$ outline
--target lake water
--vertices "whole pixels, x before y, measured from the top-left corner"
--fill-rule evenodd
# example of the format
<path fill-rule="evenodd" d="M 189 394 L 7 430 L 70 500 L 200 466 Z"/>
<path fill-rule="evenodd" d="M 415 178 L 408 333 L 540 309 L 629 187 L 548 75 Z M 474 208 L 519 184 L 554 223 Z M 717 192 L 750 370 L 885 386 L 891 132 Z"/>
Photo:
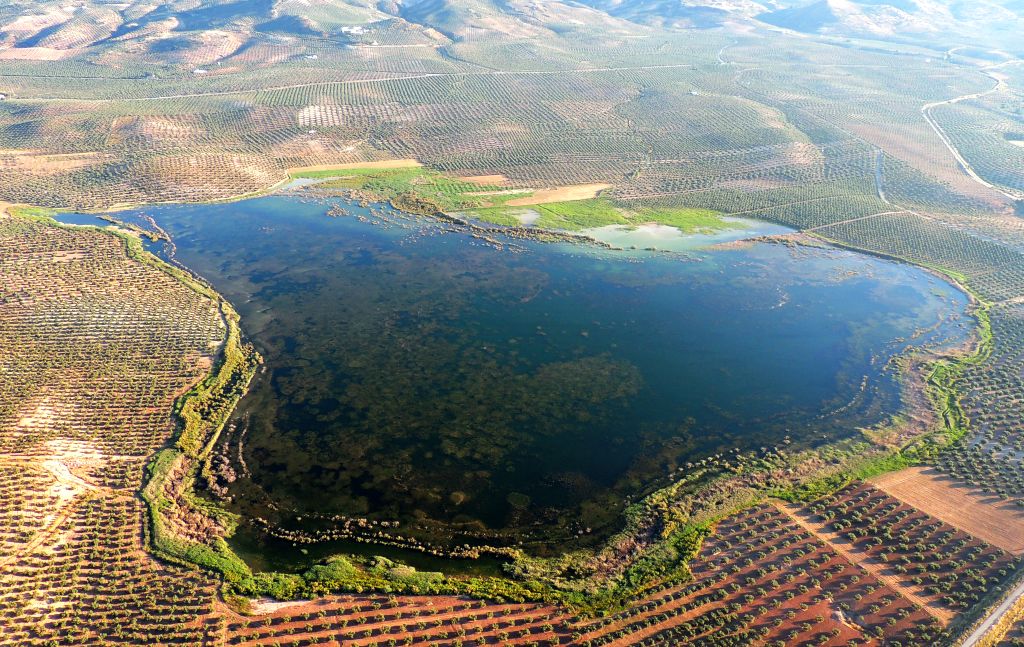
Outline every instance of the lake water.
<path fill-rule="evenodd" d="M 623 506 L 690 461 L 735 448 L 824 443 L 885 419 L 899 409 L 899 385 L 888 359 L 910 347 L 961 342 L 970 330 L 966 297 L 932 275 L 911 267 L 845 251 L 761 243 L 703 250 L 688 239 L 685 253 L 618 251 L 578 244 L 474 237 L 463 228 L 338 201 L 326 203 L 277 196 L 230 204 L 150 208 L 121 216 L 151 215 L 174 238 L 177 260 L 209 280 L 240 311 L 243 330 L 265 356 L 265 368 L 240 406 L 225 441 L 238 478 L 228 486 L 235 510 L 288 528 L 350 524 L 357 518 L 394 523 L 403 533 L 435 543 L 522 544 L 538 552 L 557 552 L 584 531 L 584 541 L 599 541 L 618 526 Z M 260 533 L 244 524 L 241 536 L 251 542 Z M 348 215 L 326 216 L 331 204 L 341 205 Z"/>

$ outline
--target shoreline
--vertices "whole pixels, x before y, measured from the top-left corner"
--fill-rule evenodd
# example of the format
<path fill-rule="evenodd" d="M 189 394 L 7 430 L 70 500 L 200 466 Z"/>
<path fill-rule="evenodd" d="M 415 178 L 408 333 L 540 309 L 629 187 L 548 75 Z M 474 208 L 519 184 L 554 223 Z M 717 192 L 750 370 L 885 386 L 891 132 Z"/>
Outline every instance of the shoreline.
<path fill-rule="evenodd" d="M 759 242 L 771 242 L 777 244 L 784 244 L 810 245 L 809 241 L 801 241 L 798 237 L 805 237 L 824 245 L 861 253 L 891 261 L 909 265 L 922 269 L 929 273 L 941 278 L 966 295 L 972 307 L 979 309 L 987 309 L 990 304 L 985 303 L 959 280 L 954 273 L 949 273 L 942 269 L 910 261 L 906 259 L 862 249 L 836 241 L 811 233 L 797 231 L 792 234 L 787 234 L 790 238 L 788 243 L 773 236 L 761 237 L 757 239 L 734 241 L 728 244 L 755 244 Z M 601 242 L 584 235 L 574 234 L 568 231 L 568 235 L 563 236 L 564 232 L 540 228 L 490 227 L 484 227 L 455 216 L 440 213 L 435 216 L 448 221 L 458 226 L 465 227 L 471 231 L 498 233 L 506 234 L 512 232 L 522 233 L 524 231 L 532 230 L 540 236 L 557 235 L 562 242 L 580 242 L 588 244 L 601 244 Z M 978 324 L 972 333 L 971 338 L 956 348 L 944 349 L 940 357 L 953 357 L 963 351 L 966 356 L 977 356 L 986 345 L 986 336 L 978 332 L 979 328 L 984 328 L 981 319 L 977 313 L 973 313 Z M 713 518 L 703 522 L 698 522 L 695 527 L 693 520 L 684 525 L 683 532 L 688 528 L 702 528 L 709 529 L 715 522 L 715 518 L 721 518 L 734 511 L 743 509 L 756 502 L 757 499 L 763 500 L 771 497 L 773 493 L 763 493 L 753 499 L 745 499 L 737 506 L 727 506 L 723 509 L 718 509 L 718 514 L 712 513 Z M 194 276 L 185 267 L 166 266 L 176 277 L 179 273 L 185 275 L 177 278 L 188 283 L 201 283 L 204 290 L 211 290 L 218 300 L 231 308 L 229 304 L 204 281 Z M 632 566 L 628 563 L 623 563 L 619 560 L 614 560 L 620 563 L 620 568 L 613 568 L 611 572 L 604 574 L 608 577 L 599 578 L 605 582 L 604 588 L 611 584 L 613 590 L 620 590 L 621 584 L 615 584 Z M 216 204 L 277 195 L 288 195 L 269 191 L 258 195 L 248 194 L 225 200 L 200 203 L 179 203 L 175 202 L 157 203 L 150 203 L 154 206 L 174 204 Z M 557 587 L 550 589 L 538 599 L 556 600 L 568 603 L 565 599 L 558 600 L 564 597 L 565 590 Z M 940 388 L 934 381 L 935 371 L 921 375 L 921 382 L 926 393 L 931 389 Z M 643 501 L 654 499 L 676 489 L 679 484 L 673 483 L 666 487 L 656 490 L 643 499 Z M 623 513 L 627 518 L 626 528 L 622 534 L 634 534 L 638 532 L 645 534 L 643 530 L 629 521 L 630 513 L 628 509 Z M 116 208 L 96 212 L 86 211 L 79 211 L 79 213 L 88 213 L 92 215 L 103 213 L 114 213 L 139 207 L 121 205 Z M 594 549 L 594 557 L 598 558 L 605 553 L 610 546 L 620 535 L 615 535 L 609 539 L 603 548 Z M 931 435 L 935 432 L 927 432 L 923 434 L 915 434 L 907 445 L 896 450 L 897 455 L 904 449 L 918 441 L 923 437 Z M 173 553 L 181 551 L 171 551 L 170 554 L 155 545 L 151 550 L 156 554 L 172 558 L 173 562 L 178 556 Z M 225 573 L 224 569 L 220 568 L 208 562 L 204 563 L 184 557 L 184 561 L 191 563 L 196 563 L 202 566 Z M 203 381 L 214 378 L 217 374 L 223 358 L 223 350 L 209 375 Z M 896 471 L 904 465 L 885 463 L 884 457 L 877 457 L 889 467 L 883 467 L 881 472 Z M 854 474 L 864 469 L 859 469 L 853 464 L 846 464 L 840 472 Z M 950 421 L 945 415 L 945 410 L 941 418 L 945 423 L 940 433 L 950 432 Z M 673 572 L 680 567 L 684 573 L 688 571 L 685 565 L 689 560 L 685 560 L 670 567 Z M 155 518 L 154 513 L 149 518 L 149 533 L 155 534 L 156 528 L 154 524 Z M 723 484 L 720 476 L 711 479 L 704 487 L 714 487 L 716 483 Z M 143 491 L 149 489 L 157 477 L 153 475 L 143 484 Z M 230 415 L 237 403 L 236 399 L 224 413 L 224 420 Z M 167 264 L 151 253 L 141 249 L 145 256 L 153 256 L 162 266 Z M 935 360 L 929 360 L 919 367 L 923 372 L 926 365 L 934 364 Z M 202 443 L 204 449 L 212 448 L 213 439 L 208 443 Z M 121 237 L 128 238 L 125 232 L 110 232 Z M 523 556 L 527 563 L 535 563 L 535 559 Z M 653 544 L 645 542 L 649 549 L 659 543 L 656 539 Z M 48 210 L 56 213 L 67 212 L 71 210 Z M 13 205 L 17 207 L 32 209 L 29 205 Z M 178 464 L 176 461 L 174 466 L 167 466 L 165 473 Z M 238 399 L 244 396 L 246 391 L 244 390 L 238 395 Z M 153 460 L 154 466 L 159 462 L 159 456 Z M 954 416 L 954 420 L 960 420 L 963 412 L 958 416 Z M 613 249 L 618 249 L 604 243 L 603 246 Z M 955 358 L 951 361 L 955 363 L 963 360 Z M 946 401 L 949 402 L 949 393 L 945 393 Z M 974 353 L 970 352 L 969 346 L 974 346 Z M 191 395 L 195 395 L 191 393 L 183 397 L 183 401 Z M 620 594 L 629 593 L 626 591 L 619 591 Z M 538 581 L 548 580 L 547 576 Z M 940 361 L 948 362 L 951 360 L 944 359 Z M 147 262 L 140 257 L 140 262 Z M 228 549 L 233 557 L 238 558 Z M 634 566 L 637 560 L 632 560 Z M 900 413 L 906 412 L 902 408 Z M 590 584 L 597 585 L 597 581 Z M 230 337 L 230 325 L 228 335 Z M 175 442 L 174 438 L 169 442 Z M 517 562 L 523 561 L 517 558 Z M 527 581 L 533 581 L 529 577 Z M 237 314 L 235 324 L 237 325 Z M 947 383 L 944 387 L 949 387 Z M 176 405 L 176 410 L 180 409 Z M 649 552 L 645 550 L 641 553 Z M 191 486 L 187 489 L 192 490 Z M 64 226 L 73 226 L 60 224 Z M 653 535 L 650 539 L 654 539 Z"/>

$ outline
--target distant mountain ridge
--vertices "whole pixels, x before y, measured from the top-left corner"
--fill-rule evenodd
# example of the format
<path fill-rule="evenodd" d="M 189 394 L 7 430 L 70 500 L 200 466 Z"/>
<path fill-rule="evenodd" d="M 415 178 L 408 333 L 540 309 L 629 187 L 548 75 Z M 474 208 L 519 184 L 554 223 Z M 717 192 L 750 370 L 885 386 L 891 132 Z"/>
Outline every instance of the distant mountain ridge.
<path fill-rule="evenodd" d="M 586 3 L 610 14 L 633 22 L 675 28 L 705 28 L 718 26 L 732 21 L 749 19 L 772 10 L 778 5 L 775 0 L 756 2 L 752 0 L 581 0 Z"/>
<path fill-rule="evenodd" d="M 538 39 L 572 31 L 614 30 L 622 33 L 650 28 L 683 29 L 765 25 L 810 34 L 908 40 L 937 40 L 949 46 L 969 44 L 1010 49 L 1024 54 L 1024 0 L 717 0 L 168 0 L 161 2 L 134 0 L 114 4 L 98 0 L 79 0 L 73 4 L 59 0 L 0 0 L 0 48 L 3 58 L 61 58 L 66 53 L 113 43 L 134 43 L 134 51 L 153 52 L 210 47 L 202 32 L 218 31 L 229 42 L 237 42 L 239 47 L 257 34 L 350 39 L 356 29 L 396 20 L 408 34 L 420 33 L 424 42 L 463 41 L 481 38 Z"/>
<path fill-rule="evenodd" d="M 808 3 L 795 4 L 758 14 L 755 19 L 768 24 L 800 32 L 849 36 L 904 39 L 931 35 L 949 38 L 972 39 L 979 41 L 998 33 L 1011 34 L 1024 28 L 1021 0 L 814 0 Z M 1020 45 L 1024 48 L 1024 38 L 1020 38 Z"/>

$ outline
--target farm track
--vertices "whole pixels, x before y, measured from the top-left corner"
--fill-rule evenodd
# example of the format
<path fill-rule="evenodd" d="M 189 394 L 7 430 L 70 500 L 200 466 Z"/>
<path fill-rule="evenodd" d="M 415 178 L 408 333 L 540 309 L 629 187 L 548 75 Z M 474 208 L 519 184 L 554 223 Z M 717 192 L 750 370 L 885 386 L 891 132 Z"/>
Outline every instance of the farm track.
<path fill-rule="evenodd" d="M 12 456 L 0 459 L 0 466 L 9 466 L 17 468 L 40 467 L 54 478 L 54 483 L 75 491 L 74 495 L 55 512 L 54 518 L 20 549 L 9 555 L 0 557 L 0 571 L 35 553 L 40 549 L 55 542 L 57 536 L 69 518 L 78 511 L 81 505 L 93 498 L 102 496 L 107 497 L 122 496 L 115 489 L 91 483 L 72 473 L 66 464 L 56 459 L 41 460 Z"/>
<path fill-rule="evenodd" d="M 921 114 L 929 125 L 956 160 L 966 174 L 977 183 L 989 189 L 993 190 L 1014 201 L 1024 200 L 1024 193 L 996 185 L 982 178 L 970 163 L 960 152 L 931 114 L 932 109 L 945 105 L 952 105 L 962 102 L 981 98 L 1006 89 L 1007 85 L 1003 79 L 986 71 L 985 75 L 995 81 L 995 85 L 989 90 L 962 95 L 941 101 L 928 103 L 921 107 Z M 1021 61 L 1008 61 L 1002 64 L 1017 63 Z"/>
<path fill-rule="evenodd" d="M 867 220 L 882 216 L 912 213 L 905 210 L 895 210 L 876 213 L 826 224 L 808 228 L 801 230 L 803 232 L 815 232 L 830 227 Z"/>
<path fill-rule="evenodd" d="M 976 647 L 985 637 L 1024 596 L 1024 581 L 1022 581 L 1012 590 L 1002 600 L 985 618 L 977 628 L 960 643 L 960 647 Z"/>
<path fill-rule="evenodd" d="M 457 78 L 511 76 L 558 76 L 562 75 L 673 69 L 694 69 L 696 64 L 665 64 L 659 65 L 578 68 L 554 70 L 496 70 L 449 72 L 432 72 L 417 74 L 389 76 L 373 78 L 314 82 L 233 90 L 111 99 L 100 99 L 84 97 L 32 97 L 26 100 L 37 101 L 80 102 L 104 104 L 115 104 L 129 102 L 142 102 L 225 96 L 247 95 L 260 92 L 268 92 L 330 86 L 363 85 L 396 81 L 437 78 Z"/>
<path fill-rule="evenodd" d="M 943 105 L 950 105 L 963 101 L 982 97 L 999 91 L 1008 87 L 1004 80 L 987 71 L 1007 65 L 1024 63 L 1024 59 L 1014 59 L 982 68 L 982 72 L 997 83 L 990 89 L 982 92 L 967 94 L 936 102 L 926 103 L 920 110 L 922 116 L 963 171 L 970 179 L 988 189 L 996 192 L 1011 200 L 1024 200 L 1024 193 L 1017 192 L 999 187 L 982 178 L 962 155 L 935 120 L 930 115 L 931 109 Z M 876 194 L 884 203 L 893 204 L 886 195 L 884 188 L 884 169 L 883 164 L 885 152 L 884 148 L 879 148 L 875 171 Z M 838 124 L 807 111 L 801 111 L 807 116 L 827 124 L 855 140 L 875 147 L 874 143 Z M 774 105 L 773 100 L 741 82 L 743 74 L 763 69 L 758 67 L 749 67 L 737 70 L 734 78 L 735 84 L 760 98 L 767 105 Z M 842 64 L 834 67 L 847 67 Z"/>

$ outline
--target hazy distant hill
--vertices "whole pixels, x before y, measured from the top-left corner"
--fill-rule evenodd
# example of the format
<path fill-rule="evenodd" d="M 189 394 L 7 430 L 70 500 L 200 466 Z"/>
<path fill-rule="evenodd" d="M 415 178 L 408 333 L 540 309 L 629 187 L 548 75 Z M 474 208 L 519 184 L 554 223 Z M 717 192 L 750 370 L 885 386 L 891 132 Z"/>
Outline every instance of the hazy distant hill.
<path fill-rule="evenodd" d="M 1020 37 L 1024 22 L 1021 18 L 1024 2 L 1016 0 L 815 0 L 758 14 L 757 19 L 766 23 L 800 32 L 852 36 L 908 39 L 934 37 L 942 37 L 951 42 L 986 42 L 990 46 L 1011 46 L 1024 47 L 1024 38 Z"/>
<path fill-rule="evenodd" d="M 638 23 L 678 28 L 696 27 L 703 28 L 718 26 L 739 19 L 747 19 L 771 10 L 778 4 L 773 0 L 758 2 L 751 0 L 581 0 L 586 3 L 616 16 Z"/>
<path fill-rule="evenodd" d="M 122 53 L 159 57 L 173 64 L 207 64 L 248 46 L 253 38 L 329 38 L 359 42 L 358 35 L 386 27 L 399 29 L 396 44 L 473 40 L 478 38 L 543 39 L 570 31 L 632 32 L 647 26 L 676 29 L 709 28 L 758 22 L 806 33 L 927 41 L 948 47 L 973 43 L 1016 51 L 1024 49 L 1024 0 L 737 0 L 170 0 L 163 2 L 135 0 L 115 4 L 98 0 L 0 0 L 0 57 L 8 59 L 61 59 L 95 48 L 108 47 Z"/>

